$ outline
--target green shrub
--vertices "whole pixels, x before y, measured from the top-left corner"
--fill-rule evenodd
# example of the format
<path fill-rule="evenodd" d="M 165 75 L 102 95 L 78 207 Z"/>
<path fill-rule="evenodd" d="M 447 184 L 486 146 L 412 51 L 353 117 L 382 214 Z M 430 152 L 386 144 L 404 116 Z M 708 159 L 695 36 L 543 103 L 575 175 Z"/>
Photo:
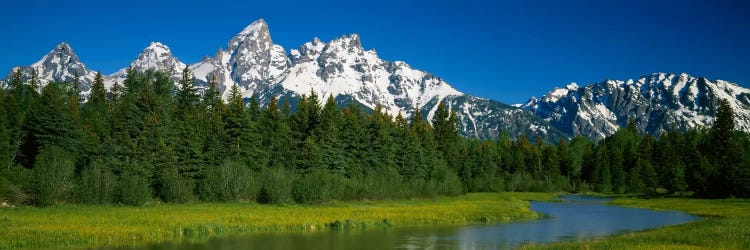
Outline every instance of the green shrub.
<path fill-rule="evenodd" d="M 31 170 L 25 168 L 20 165 L 14 165 L 9 168 L 0 168 L 0 199 L 3 199 L 8 202 L 15 204 L 27 204 L 31 201 L 30 190 L 33 183 L 33 174 Z"/>
<path fill-rule="evenodd" d="M 437 194 L 450 196 L 462 194 L 464 193 L 463 184 L 459 176 L 453 171 L 446 167 L 438 167 L 433 170 L 431 181 L 432 185 L 431 189 L 435 191 Z M 498 181 L 497 185 L 503 186 L 502 182 Z M 497 178 L 501 180 L 503 178 Z"/>
<path fill-rule="evenodd" d="M 202 200 L 211 201 L 219 200 L 224 201 L 251 200 L 256 200 L 260 189 L 260 183 L 255 173 L 246 166 L 240 162 L 234 161 L 228 161 L 220 166 L 206 169 L 204 178 L 201 182 L 199 188 L 199 193 Z"/>
<path fill-rule="evenodd" d="M 354 176 L 350 178 L 345 195 L 348 199 L 366 199 L 370 200 L 375 199 L 381 199 L 401 197 L 406 197 L 410 195 L 410 191 L 406 187 L 401 175 L 393 168 L 383 168 L 368 171 L 365 176 Z"/>
<path fill-rule="evenodd" d="M 189 201 L 192 199 L 194 186 L 192 181 L 178 173 L 177 169 L 173 167 L 165 167 L 159 171 L 158 182 L 159 198 L 166 202 L 171 202 L 184 203 Z"/>
<path fill-rule="evenodd" d="M 106 163 L 100 159 L 96 159 L 82 169 L 78 181 L 76 196 L 79 202 L 89 204 L 108 204 L 114 202 L 116 183 L 116 178 Z"/>
<path fill-rule="evenodd" d="M 318 204 L 329 200 L 340 199 L 343 195 L 346 185 L 347 180 L 343 176 L 334 174 L 326 170 L 320 169 L 322 170 L 312 170 L 305 175 L 295 179 L 292 191 L 294 199 L 297 203 L 310 204 Z"/>
<path fill-rule="evenodd" d="M 34 199 L 34 203 L 39 206 L 48 206 L 58 202 L 63 202 L 68 199 L 74 188 L 74 183 L 75 161 L 67 151 L 57 146 L 52 146 L 41 151 L 36 159 L 33 170 L 34 183 L 32 188 Z"/>
<path fill-rule="evenodd" d="M 290 171 L 280 167 L 273 167 L 271 168 L 266 168 L 261 171 L 261 181 L 262 185 L 260 191 L 257 201 L 260 203 L 271 204 L 283 204 L 293 202 L 292 191 L 292 185 L 294 181 L 294 174 Z"/>
<path fill-rule="evenodd" d="M 140 206 L 145 204 L 151 200 L 151 189 L 147 180 L 143 177 L 137 174 L 123 173 L 120 177 L 118 184 L 117 191 L 118 195 L 117 196 L 119 202 L 123 204 L 135 206 Z"/>

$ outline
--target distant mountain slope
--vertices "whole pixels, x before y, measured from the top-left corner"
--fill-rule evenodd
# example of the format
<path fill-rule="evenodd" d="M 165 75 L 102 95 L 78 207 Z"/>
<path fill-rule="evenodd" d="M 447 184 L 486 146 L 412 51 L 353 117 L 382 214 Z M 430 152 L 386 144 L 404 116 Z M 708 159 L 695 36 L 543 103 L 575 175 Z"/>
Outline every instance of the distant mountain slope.
<path fill-rule="evenodd" d="M 574 83 L 562 88 L 557 88 L 538 99 L 532 98 L 522 107 L 531 111 L 566 133 L 596 138 L 602 138 L 615 132 L 619 127 L 626 126 L 630 119 L 635 120 L 641 129 L 652 134 L 658 134 L 673 127 L 682 130 L 703 126 L 710 126 L 714 119 L 716 108 L 720 99 L 727 99 L 735 110 L 737 127 L 750 132 L 750 90 L 733 83 L 721 80 L 712 80 L 702 77 L 694 77 L 684 73 L 678 75 L 669 73 L 655 73 L 640 78 L 622 81 L 618 80 L 609 80 L 581 87 Z"/>

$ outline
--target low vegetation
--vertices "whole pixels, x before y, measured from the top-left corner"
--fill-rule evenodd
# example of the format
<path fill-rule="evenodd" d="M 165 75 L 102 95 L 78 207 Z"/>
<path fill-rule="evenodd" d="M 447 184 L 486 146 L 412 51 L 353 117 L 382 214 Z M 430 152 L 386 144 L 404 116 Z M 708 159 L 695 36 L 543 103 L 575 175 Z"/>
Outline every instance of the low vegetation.
<path fill-rule="evenodd" d="M 661 210 L 681 210 L 694 215 L 705 216 L 705 219 L 691 223 L 666 227 L 642 232 L 637 232 L 591 240 L 555 243 L 543 245 L 528 245 L 521 248 L 526 249 L 750 249 L 750 199 L 727 199 L 717 200 L 682 198 L 665 198 L 651 199 L 629 198 L 617 198 L 611 203 L 616 205 L 647 208 Z"/>
<path fill-rule="evenodd" d="M 544 200 L 553 198 L 553 193 L 474 193 L 463 196 L 426 199 L 377 201 L 333 202 L 322 205 L 288 205 L 282 206 L 251 203 L 158 204 L 144 207 L 118 206 L 94 206 L 70 205 L 42 208 L 32 207 L 0 208 L 0 249 L 11 248 L 91 247 L 138 245 L 157 242 L 180 240 L 204 240 L 214 236 L 261 232 L 273 232 L 345 230 L 421 225 L 502 222 L 537 218 L 541 215 L 530 210 L 528 200 Z"/>

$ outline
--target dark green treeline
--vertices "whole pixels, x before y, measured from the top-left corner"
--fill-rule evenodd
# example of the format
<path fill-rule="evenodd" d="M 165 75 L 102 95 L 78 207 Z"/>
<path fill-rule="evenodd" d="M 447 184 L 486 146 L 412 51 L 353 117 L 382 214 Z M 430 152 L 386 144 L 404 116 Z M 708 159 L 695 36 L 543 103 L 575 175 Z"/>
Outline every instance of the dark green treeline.
<path fill-rule="evenodd" d="M 750 158 L 750 139 L 747 134 L 735 131 L 732 111 L 726 102 L 719 106 L 718 120 L 713 128 L 684 132 L 668 132 L 657 138 L 641 134 L 633 124 L 600 142 L 579 138 L 554 144 L 545 143 L 538 137 L 532 143 L 523 135 L 513 141 L 506 133 L 494 141 L 466 139 L 458 135 L 455 115 L 441 104 L 429 122 L 418 109 L 411 118 L 393 117 L 376 107 L 373 112 L 365 112 L 355 105 L 341 108 L 329 97 L 323 106 L 315 94 L 301 97 L 292 113 L 289 102 L 272 99 L 263 109 L 254 97 L 246 104 L 237 86 L 232 86 L 228 99 L 223 101 L 214 79 L 202 93 L 197 92 L 190 72 L 186 70 L 176 87 L 167 73 L 150 71 L 140 74 L 129 69 L 127 78 L 106 92 L 101 75 L 97 75 L 87 102 L 82 104 L 78 82 L 41 85 L 35 74 L 25 82 L 18 71 L 0 97 L 0 200 L 44 206 L 57 203 L 116 204 L 140 205 L 152 201 L 176 202 L 245 200 L 266 203 L 318 203 L 330 200 L 408 198 L 459 194 L 478 191 L 592 191 L 624 193 L 689 192 L 708 197 L 747 196 Z"/>

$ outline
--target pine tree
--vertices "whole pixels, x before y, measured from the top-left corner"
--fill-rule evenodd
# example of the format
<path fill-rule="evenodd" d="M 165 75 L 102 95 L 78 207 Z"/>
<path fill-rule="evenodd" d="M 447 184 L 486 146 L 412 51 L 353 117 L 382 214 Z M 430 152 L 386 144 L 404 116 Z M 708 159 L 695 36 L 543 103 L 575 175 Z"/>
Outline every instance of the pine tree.
<path fill-rule="evenodd" d="M 176 176 L 173 171 L 163 173 L 170 177 L 169 179 L 173 184 L 180 185 L 179 180 L 184 177 L 190 178 L 194 178 L 199 175 L 204 164 L 202 155 L 204 139 L 202 137 L 198 123 L 199 118 L 197 113 L 198 109 L 199 100 L 197 92 L 194 86 L 194 79 L 189 69 L 186 66 L 183 70 L 176 95 L 176 108 L 174 118 L 175 129 L 177 134 L 175 143 L 175 148 L 177 156 L 177 162 L 178 168 Z"/>
<path fill-rule="evenodd" d="M 366 146 L 369 150 L 366 151 L 364 164 L 371 166 L 371 170 L 379 171 L 382 172 L 396 169 L 396 155 L 397 153 L 393 135 L 395 130 L 393 122 L 393 118 L 382 110 L 382 106 L 377 105 L 373 113 L 368 117 L 367 128 L 367 133 L 369 139 Z"/>
<path fill-rule="evenodd" d="M 415 136 L 418 143 L 421 147 L 420 151 L 422 156 L 419 160 L 420 164 L 419 169 L 420 176 L 424 173 L 424 178 L 428 177 L 434 167 L 440 165 L 445 165 L 444 160 L 438 156 L 436 143 L 434 137 L 432 128 L 429 123 L 425 121 L 418 107 L 417 109 L 416 107 L 410 121 L 411 133 Z"/>
<path fill-rule="evenodd" d="M 612 179 L 612 185 L 613 191 L 617 193 L 621 193 L 625 192 L 626 188 L 626 171 L 623 167 L 624 157 L 621 148 L 615 147 L 610 148 L 610 167 L 612 176 L 611 181 Z"/>
<path fill-rule="evenodd" d="M 247 112 L 249 116 L 252 121 L 256 122 L 260 119 L 260 115 L 261 111 L 260 108 L 260 104 L 256 96 L 252 96 L 250 99 L 249 104 L 247 110 Z"/>
<path fill-rule="evenodd" d="M 304 141 L 318 125 L 320 121 L 320 112 L 321 112 L 318 98 L 314 91 L 309 94 L 309 96 L 303 95 L 298 102 L 296 112 L 291 116 L 292 128 L 295 133 L 295 138 L 300 142 Z"/>
<path fill-rule="evenodd" d="M 434 129 L 434 135 L 437 146 L 437 150 L 439 151 L 442 158 L 446 160 L 446 162 L 450 169 L 457 170 L 460 163 L 458 155 L 459 151 L 458 147 L 460 138 L 458 130 L 458 126 L 455 112 L 449 111 L 444 102 L 441 101 L 437 109 L 434 114 L 432 121 L 432 125 Z"/>
<path fill-rule="evenodd" d="M 23 87 L 22 75 L 21 70 L 20 68 L 16 68 L 15 73 L 14 71 L 13 77 L 10 84 L 9 88 L 16 91 L 20 91 Z"/>
<path fill-rule="evenodd" d="M 54 146 L 67 149 L 75 149 L 74 143 L 73 128 L 67 109 L 66 98 L 60 84 L 48 84 L 42 92 L 39 102 L 36 102 L 28 118 L 24 123 L 24 142 L 22 146 L 23 163 L 28 166 L 33 165 L 37 153 L 42 149 Z"/>
<path fill-rule="evenodd" d="M 341 113 L 339 110 L 338 106 L 332 96 L 329 96 L 321 112 L 320 119 L 320 124 L 313 132 L 313 136 L 317 139 L 320 146 L 322 160 L 322 164 L 329 170 L 343 175 L 345 168 L 345 161 L 343 149 L 343 143 L 341 139 L 341 133 L 340 129 L 341 123 Z"/>
<path fill-rule="evenodd" d="M 226 125 L 225 129 L 226 129 L 227 136 L 230 140 L 228 145 L 232 155 L 238 155 L 241 147 L 240 141 L 241 143 L 242 129 L 247 125 L 247 121 L 245 118 L 244 105 L 238 85 L 234 84 L 230 89 L 226 116 L 224 121 Z"/>
<path fill-rule="evenodd" d="M 4 131 L 2 137 L 8 137 L 2 143 L 7 143 L 7 148 L 4 150 L 7 155 L 0 156 L 8 161 L 3 161 L 1 166 L 6 166 L 9 168 L 16 162 L 20 147 L 23 142 L 23 133 L 22 126 L 29 110 L 32 99 L 24 94 L 25 88 L 21 76 L 22 76 L 20 68 L 16 68 L 7 92 L 2 90 L 4 102 L 1 108 L 5 117 L 4 121 L 0 121 L 5 126 L 1 127 Z"/>
<path fill-rule="evenodd" d="M 80 82 L 79 73 L 76 71 L 74 74 L 74 79 L 72 85 L 73 92 L 74 92 L 77 99 L 80 99 L 80 95 L 81 91 L 80 86 Z M 100 74 L 100 72 L 97 73 Z"/>
<path fill-rule="evenodd" d="M 212 75 L 207 88 L 201 101 L 202 127 L 202 132 L 204 140 L 202 153 L 205 163 L 210 166 L 219 166 L 224 160 L 226 152 L 225 148 L 223 144 L 226 140 L 226 134 L 224 130 L 223 114 L 225 107 L 217 88 L 216 77 Z"/>
<path fill-rule="evenodd" d="M 236 84 L 230 89 L 230 94 L 228 102 L 227 112 L 224 118 L 225 131 L 228 142 L 229 155 L 253 165 L 259 164 L 253 161 L 258 160 L 260 143 L 256 133 L 257 128 L 255 123 L 250 119 L 249 115 L 245 110 L 245 105 L 238 87 Z"/>
<path fill-rule="evenodd" d="M 177 91 L 177 109 L 176 113 L 177 119 L 187 119 L 186 116 L 194 114 L 199 100 L 197 92 L 194 86 L 194 78 L 191 71 L 186 66 L 183 70 L 182 74 Z"/>
<path fill-rule="evenodd" d="M 738 185 L 736 175 L 746 168 L 739 160 L 739 154 L 737 144 L 734 139 L 735 135 L 735 114 L 729 102 L 725 99 L 720 99 L 716 112 L 716 119 L 710 131 L 710 150 L 710 154 L 713 159 L 713 165 L 719 168 L 709 173 L 710 178 L 709 184 L 710 186 L 708 195 L 714 197 L 723 197 L 732 193 L 732 187 Z"/>
<path fill-rule="evenodd" d="M 725 153 L 727 148 L 731 148 L 734 146 L 732 141 L 735 129 L 734 118 L 734 112 L 729 102 L 725 99 L 720 99 L 716 114 L 716 119 L 711 129 L 712 140 L 717 152 Z M 721 154 L 721 156 L 717 155 L 717 157 L 726 156 L 725 154 Z M 717 161 L 721 161 L 723 159 L 717 159 Z"/>
<path fill-rule="evenodd" d="M 596 152 L 595 159 L 596 169 L 599 171 L 595 174 L 600 181 L 597 186 L 599 192 L 607 193 L 612 192 L 612 173 L 610 163 L 609 149 L 605 145 L 598 147 Z"/>
<path fill-rule="evenodd" d="M 101 72 L 97 72 L 94 83 L 92 84 L 90 97 L 88 103 L 89 104 L 96 108 L 99 113 L 106 107 L 106 93 L 102 75 L 101 76 Z"/>
<path fill-rule="evenodd" d="M 4 167 L 10 168 L 11 162 L 15 153 L 14 147 L 14 141 L 11 137 L 10 131 L 11 129 L 8 125 L 8 120 L 7 111 L 5 107 L 12 106 L 7 101 L 7 92 L 4 90 L 0 90 L 0 170 Z"/>
<path fill-rule="evenodd" d="M 293 141 L 288 121 L 288 117 L 284 113 L 280 112 L 276 98 L 272 96 L 267 107 L 262 113 L 259 123 L 262 130 L 262 145 L 266 150 L 265 155 L 266 155 L 269 167 L 280 168 L 292 168 L 296 159 L 294 148 L 291 146 Z M 283 105 L 288 107 L 288 104 Z"/>
<path fill-rule="evenodd" d="M 307 172 L 311 168 L 318 167 L 322 165 L 318 158 L 319 156 L 320 150 L 317 145 L 313 146 L 316 143 L 314 138 L 310 138 L 319 125 L 320 121 L 320 108 L 317 96 L 313 90 L 309 96 L 304 95 L 299 99 L 296 112 L 290 116 L 291 127 L 294 137 L 294 145 L 301 154 L 296 163 L 297 169 L 301 172 Z"/>
<path fill-rule="evenodd" d="M 40 92 L 40 81 L 38 78 L 38 72 L 35 70 L 37 69 L 32 69 L 32 73 L 31 78 L 29 84 L 30 89 L 33 96 L 38 96 Z"/>
<path fill-rule="evenodd" d="M 367 156 L 365 151 L 369 141 L 369 136 L 367 133 L 366 120 L 359 106 L 350 103 L 349 106 L 342 110 L 341 130 L 341 135 L 346 163 L 345 164 L 346 168 L 344 172 L 349 177 L 362 175 L 366 169 L 366 165 L 365 161 Z"/>
<path fill-rule="evenodd" d="M 108 99 L 113 105 L 117 105 L 125 94 L 126 93 L 126 89 L 123 85 L 118 82 L 115 82 L 112 88 L 110 93 L 107 95 Z"/>
<path fill-rule="evenodd" d="M 104 150 L 100 146 L 109 134 L 109 126 L 107 126 L 107 114 L 108 104 L 102 76 L 101 73 L 97 73 L 94 83 L 92 84 L 90 96 L 88 101 L 84 106 L 82 111 L 84 127 L 89 139 L 88 140 L 88 144 L 89 152 L 97 154 Z"/>

